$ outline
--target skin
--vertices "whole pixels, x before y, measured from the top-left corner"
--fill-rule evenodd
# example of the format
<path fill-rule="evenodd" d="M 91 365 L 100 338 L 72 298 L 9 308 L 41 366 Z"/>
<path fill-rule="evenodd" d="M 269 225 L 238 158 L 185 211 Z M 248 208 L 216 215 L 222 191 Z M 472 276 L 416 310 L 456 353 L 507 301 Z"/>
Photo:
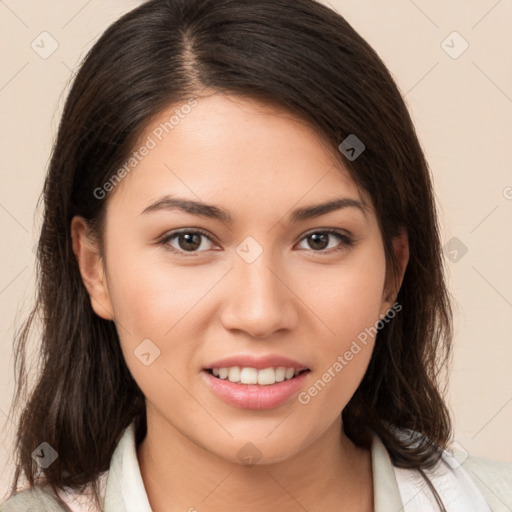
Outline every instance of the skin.
<path fill-rule="evenodd" d="M 356 390 L 366 370 L 374 344 L 374 338 L 305 406 L 295 397 L 276 409 L 246 411 L 223 402 L 205 385 L 201 371 L 209 362 L 235 354 L 283 355 L 304 363 L 311 369 L 303 389 L 308 390 L 366 328 L 372 326 L 390 309 L 401 283 L 387 280 L 383 243 L 372 204 L 335 160 L 325 140 L 307 124 L 270 106 L 239 97 L 213 94 L 199 98 L 191 112 L 117 185 L 107 202 L 104 259 L 100 256 L 96 242 L 87 235 L 86 221 L 76 216 L 72 223 L 74 250 L 95 312 L 103 318 L 115 321 L 127 366 L 146 397 L 148 434 L 137 450 L 142 476 L 153 511 L 297 511 L 373 511 L 373 486 L 370 451 L 356 446 L 344 435 L 340 414 Z M 148 206 L 168 193 L 216 205 L 231 212 L 232 224 L 175 210 L 140 213 Z M 366 202 L 365 212 L 351 206 L 296 223 L 289 223 L 288 214 L 295 208 L 317 204 L 342 196 Z M 180 228 L 204 229 L 212 240 L 200 236 L 195 254 L 186 251 L 187 243 L 177 237 L 163 245 L 157 244 L 167 233 Z M 147 367 L 133 353 L 143 339 L 151 339 L 161 354 Z M 346 247 L 338 237 L 330 234 L 324 250 L 307 235 L 330 228 L 349 235 L 355 244 Z M 237 254 L 235 249 L 250 235 L 264 251 L 250 264 Z M 262 455 L 254 466 L 243 465 L 236 453 L 250 441 Z M 409 257 L 406 235 L 393 241 L 403 273 Z M 142 142 L 175 111 L 175 104 L 152 121 L 141 138 Z"/>

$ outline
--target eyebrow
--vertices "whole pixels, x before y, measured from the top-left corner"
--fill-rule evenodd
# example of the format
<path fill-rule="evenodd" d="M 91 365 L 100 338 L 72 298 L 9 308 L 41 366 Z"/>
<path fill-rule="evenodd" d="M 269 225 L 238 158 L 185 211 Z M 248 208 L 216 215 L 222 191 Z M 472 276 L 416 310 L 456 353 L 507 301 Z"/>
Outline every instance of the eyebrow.
<path fill-rule="evenodd" d="M 208 204 L 190 199 L 166 195 L 144 209 L 141 214 L 165 210 L 174 210 L 178 209 L 190 214 L 208 218 L 216 219 L 226 223 L 232 223 L 232 218 L 229 212 L 217 206 Z M 362 202 L 353 198 L 343 197 L 318 204 L 292 210 L 288 217 L 290 223 L 294 223 L 321 216 L 334 211 L 346 208 L 354 208 L 358 209 L 366 216 L 366 205 Z"/>

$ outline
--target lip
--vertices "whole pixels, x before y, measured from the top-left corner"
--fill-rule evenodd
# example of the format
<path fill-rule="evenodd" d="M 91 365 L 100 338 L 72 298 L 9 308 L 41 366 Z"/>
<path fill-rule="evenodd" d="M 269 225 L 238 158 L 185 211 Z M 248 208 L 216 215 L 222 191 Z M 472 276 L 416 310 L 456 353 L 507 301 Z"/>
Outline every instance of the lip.
<path fill-rule="evenodd" d="M 259 370 L 271 367 L 277 367 L 282 366 L 301 370 L 310 369 L 308 366 L 286 357 L 277 355 L 270 355 L 258 357 L 251 355 L 236 355 L 215 361 L 203 368 L 204 370 L 216 368 L 227 368 L 236 366 L 243 367 L 251 367 Z"/>
<path fill-rule="evenodd" d="M 233 406 L 243 409 L 252 409 L 259 410 L 276 408 L 284 404 L 297 394 L 304 385 L 306 377 L 310 372 L 304 372 L 289 380 L 269 385 L 245 384 L 233 383 L 228 380 L 222 380 L 210 374 L 206 369 L 201 372 L 206 384 L 213 393 L 223 401 Z M 221 364 L 225 364 L 227 360 L 223 360 Z M 295 362 L 291 367 L 297 367 Z M 237 366 L 237 364 L 231 364 L 231 366 Z M 270 364 L 264 367 L 274 366 Z"/>

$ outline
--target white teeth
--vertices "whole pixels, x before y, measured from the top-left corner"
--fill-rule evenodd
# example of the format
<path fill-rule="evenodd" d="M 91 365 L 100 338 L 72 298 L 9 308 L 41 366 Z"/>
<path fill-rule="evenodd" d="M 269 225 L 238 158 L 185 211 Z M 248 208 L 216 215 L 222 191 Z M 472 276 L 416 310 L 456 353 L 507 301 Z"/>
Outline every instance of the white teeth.
<path fill-rule="evenodd" d="M 276 382 L 281 382 L 285 380 L 286 368 L 284 367 L 278 367 L 275 371 L 275 378 Z"/>
<path fill-rule="evenodd" d="M 257 384 L 258 382 L 258 370 L 254 368 L 246 367 L 245 367 L 241 369 L 240 374 L 240 382 L 243 384 Z"/>
<path fill-rule="evenodd" d="M 231 382 L 235 382 L 235 383 L 240 381 L 240 368 L 238 367 L 231 367 L 229 370 L 228 376 L 228 380 Z"/>
<path fill-rule="evenodd" d="M 235 367 L 213 368 L 212 371 L 213 375 L 223 380 L 228 380 L 233 383 L 267 385 L 271 385 L 285 380 L 289 380 L 300 373 L 302 369 L 289 368 L 281 366 L 276 368 L 272 367 L 259 370 L 251 367 L 243 367 L 233 366 Z"/>
<path fill-rule="evenodd" d="M 262 370 L 258 371 L 257 378 L 257 383 L 260 385 L 270 385 L 275 383 L 275 370 L 272 368 L 267 368 Z"/>

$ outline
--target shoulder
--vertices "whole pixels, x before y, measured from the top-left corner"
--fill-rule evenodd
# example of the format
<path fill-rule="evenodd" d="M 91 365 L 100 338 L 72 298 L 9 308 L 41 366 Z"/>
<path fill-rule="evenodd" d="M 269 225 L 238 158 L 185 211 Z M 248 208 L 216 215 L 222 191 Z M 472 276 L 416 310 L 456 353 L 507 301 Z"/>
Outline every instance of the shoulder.
<path fill-rule="evenodd" d="M 0 512 L 14 512 L 18 511 L 29 512 L 98 512 L 99 507 L 94 500 L 92 489 L 92 483 L 90 483 L 81 490 L 77 490 L 67 487 L 57 489 L 58 498 L 49 484 L 45 483 L 36 485 L 32 487 L 26 487 L 8 498 L 5 502 L 0 503 Z M 100 498 L 103 500 L 108 474 L 108 470 L 99 475 L 97 481 L 99 485 Z"/>
<path fill-rule="evenodd" d="M 72 512 L 70 508 L 59 502 L 52 489 L 48 486 L 36 486 L 24 489 L 10 496 L 7 500 L 0 504 L 0 512 L 36 512 L 43 510 L 46 512 Z"/>
<path fill-rule="evenodd" d="M 510 512 L 512 508 L 512 464 L 489 459 L 468 453 L 458 442 L 452 442 L 450 446 L 441 452 L 441 456 L 438 462 L 430 469 L 424 468 L 423 472 L 444 503 L 450 505 L 446 509 L 465 510 L 503 512 Z M 429 503 L 432 499 L 431 493 L 425 483 L 424 478 L 420 478 L 416 470 L 393 467 L 403 501 L 415 505 L 417 510 L 431 510 Z M 399 436 L 409 440 L 423 437 L 420 433 L 406 429 L 395 429 Z"/>
<path fill-rule="evenodd" d="M 474 455 L 470 455 L 462 464 L 466 470 L 487 482 L 494 480 L 501 482 L 507 483 L 508 487 L 512 489 L 512 463 L 508 463 L 489 459 Z"/>
<path fill-rule="evenodd" d="M 493 504 L 492 510 L 512 510 L 512 464 L 493 460 L 473 455 L 468 455 L 466 459 L 462 462 L 462 466 L 469 475 L 484 497 L 489 504 Z"/>

